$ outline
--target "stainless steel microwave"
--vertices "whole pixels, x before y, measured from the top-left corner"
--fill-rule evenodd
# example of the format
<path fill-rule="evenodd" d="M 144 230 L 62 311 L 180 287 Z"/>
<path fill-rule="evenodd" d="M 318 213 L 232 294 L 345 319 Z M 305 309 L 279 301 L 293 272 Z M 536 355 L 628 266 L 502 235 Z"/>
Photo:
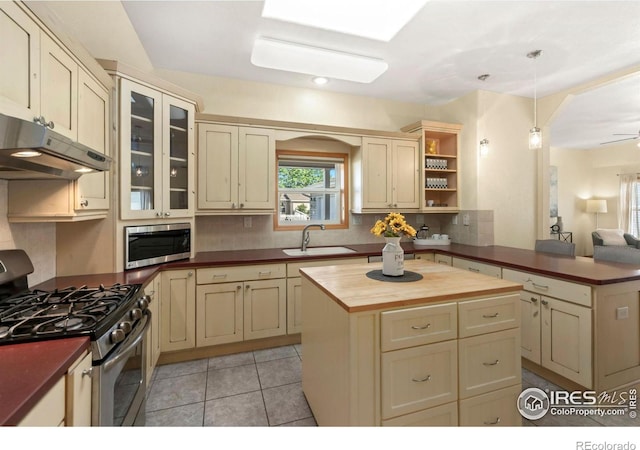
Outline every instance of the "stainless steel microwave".
<path fill-rule="evenodd" d="M 187 223 L 125 227 L 125 270 L 137 268 L 183 259 L 188 259 L 191 254 L 191 224 Z"/>

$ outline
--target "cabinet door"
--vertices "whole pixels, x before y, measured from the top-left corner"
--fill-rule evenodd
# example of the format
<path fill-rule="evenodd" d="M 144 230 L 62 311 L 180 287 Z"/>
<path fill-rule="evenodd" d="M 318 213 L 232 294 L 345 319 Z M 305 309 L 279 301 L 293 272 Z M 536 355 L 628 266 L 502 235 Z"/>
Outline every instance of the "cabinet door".
<path fill-rule="evenodd" d="M 534 362 L 541 365 L 541 334 L 540 325 L 541 321 L 540 310 L 540 296 L 526 291 L 521 291 L 520 296 L 521 328 L 521 356 Z"/>
<path fill-rule="evenodd" d="M 193 215 L 195 194 L 194 189 L 194 116 L 195 110 L 194 105 L 167 95 L 163 95 L 163 165 L 162 169 L 163 201 L 162 211 L 165 217 L 188 217 Z"/>
<path fill-rule="evenodd" d="M 213 124 L 198 124 L 198 189 L 197 193 L 199 209 L 233 209 L 238 203 L 238 128 L 234 126 L 229 126 Z"/>
<path fill-rule="evenodd" d="M 78 102 L 77 96 L 78 90 L 78 64 L 46 34 L 41 33 L 41 55 L 40 68 L 41 72 L 40 87 L 40 115 L 46 123 L 52 124 L 55 131 L 73 140 L 77 140 Z"/>
<path fill-rule="evenodd" d="M 122 219 L 130 219 L 155 218 L 161 216 L 162 210 L 161 186 L 162 180 L 162 95 L 154 90 L 125 79 L 120 79 L 120 155 L 121 213 Z"/>
<path fill-rule="evenodd" d="M 301 333 L 302 329 L 302 299 L 301 278 L 299 277 L 287 279 L 287 334 Z"/>
<path fill-rule="evenodd" d="M 262 209 L 275 210 L 275 140 L 273 131 L 264 129 L 240 127 L 239 132 L 239 142 L 238 207 L 245 209 Z"/>
<path fill-rule="evenodd" d="M 200 347 L 242 341 L 243 337 L 243 283 L 220 283 L 216 284 L 198 285 L 197 290 L 196 346 Z"/>
<path fill-rule="evenodd" d="M 248 281 L 244 283 L 244 339 L 247 340 L 282 335 L 286 334 L 286 279 L 274 279 L 266 280 Z"/>
<path fill-rule="evenodd" d="M 106 155 L 110 155 L 109 138 L 109 92 L 101 86 L 83 70 L 79 68 L 78 79 L 78 142 Z M 76 210 L 92 210 L 109 209 L 110 179 L 110 172 L 86 173 L 77 180 Z"/>
<path fill-rule="evenodd" d="M 0 58 L 3 68 L 0 72 L 0 112 L 7 115 L 22 118 L 30 121 L 40 114 L 40 85 L 39 81 L 40 53 L 40 28 L 13 2 L 0 2 Z"/>
<path fill-rule="evenodd" d="M 21 421 L 18 426 L 40 427 L 65 426 L 65 377 L 63 376 L 39 401 L 27 414 Z"/>
<path fill-rule="evenodd" d="M 376 208 L 387 209 L 392 206 L 391 190 L 392 182 L 392 160 L 391 156 L 392 140 L 373 138 L 363 138 L 362 143 L 362 176 L 363 208 L 375 209 Z"/>
<path fill-rule="evenodd" d="M 195 292 L 195 279 L 193 271 L 189 270 L 179 270 L 162 272 L 161 301 L 161 352 L 195 348 L 195 309 L 196 305 Z"/>
<path fill-rule="evenodd" d="M 542 307 L 542 325 L 541 329 L 542 337 L 541 359 L 543 366 L 589 389 L 592 389 L 592 353 L 591 332 L 592 328 L 591 309 L 548 297 L 542 295 L 541 299 Z"/>
<path fill-rule="evenodd" d="M 420 207 L 420 194 L 419 187 L 420 183 L 419 146 L 418 142 L 406 141 L 398 141 L 394 140 L 392 143 L 392 166 L 393 170 L 392 177 L 392 202 L 394 208 L 411 209 Z"/>
<path fill-rule="evenodd" d="M 92 366 L 92 354 L 88 352 L 75 366 L 71 367 L 67 374 L 66 381 L 66 394 L 67 400 L 66 405 L 65 426 L 91 426 L 92 386 L 91 370 Z"/>

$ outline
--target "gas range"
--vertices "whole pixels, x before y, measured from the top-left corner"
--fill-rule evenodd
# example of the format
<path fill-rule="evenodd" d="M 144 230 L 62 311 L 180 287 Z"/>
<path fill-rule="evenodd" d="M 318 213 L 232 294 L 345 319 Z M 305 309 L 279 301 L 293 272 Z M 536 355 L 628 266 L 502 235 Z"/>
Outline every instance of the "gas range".
<path fill-rule="evenodd" d="M 0 301 L 0 345 L 41 340 L 80 336 L 90 337 L 94 361 L 102 360 L 119 342 L 123 341 L 148 307 L 149 301 L 147 297 L 137 295 L 141 286 L 137 284 L 126 285 L 116 284 L 111 286 L 87 287 L 70 287 L 51 291 L 29 290 L 11 296 Z"/>

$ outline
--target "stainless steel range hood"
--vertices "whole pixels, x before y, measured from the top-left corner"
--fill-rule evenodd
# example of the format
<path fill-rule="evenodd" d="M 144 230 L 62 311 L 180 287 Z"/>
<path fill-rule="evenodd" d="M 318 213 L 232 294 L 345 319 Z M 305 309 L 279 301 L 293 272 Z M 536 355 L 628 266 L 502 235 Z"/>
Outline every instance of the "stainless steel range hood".
<path fill-rule="evenodd" d="M 111 162 L 110 158 L 88 147 L 73 141 L 49 128 L 33 122 L 0 114 L 0 179 L 77 179 L 84 173 L 96 171 L 106 171 L 110 169 Z"/>

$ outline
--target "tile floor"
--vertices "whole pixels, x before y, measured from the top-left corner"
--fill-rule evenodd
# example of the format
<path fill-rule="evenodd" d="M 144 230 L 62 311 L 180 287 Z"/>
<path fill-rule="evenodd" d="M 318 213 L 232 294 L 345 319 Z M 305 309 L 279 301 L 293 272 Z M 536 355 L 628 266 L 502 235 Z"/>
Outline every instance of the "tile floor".
<path fill-rule="evenodd" d="M 148 392 L 146 407 L 146 426 L 316 426 L 315 421 L 302 391 L 301 382 L 301 348 L 298 344 L 268 349 L 160 366 L 155 371 Z M 574 415 L 568 416 L 556 416 L 549 414 L 536 421 L 523 420 L 523 426 L 640 426 L 640 419 L 632 419 L 628 416 L 588 417 Z M 523 368 L 523 388 L 536 387 L 543 389 L 560 390 L 557 386 Z"/>

